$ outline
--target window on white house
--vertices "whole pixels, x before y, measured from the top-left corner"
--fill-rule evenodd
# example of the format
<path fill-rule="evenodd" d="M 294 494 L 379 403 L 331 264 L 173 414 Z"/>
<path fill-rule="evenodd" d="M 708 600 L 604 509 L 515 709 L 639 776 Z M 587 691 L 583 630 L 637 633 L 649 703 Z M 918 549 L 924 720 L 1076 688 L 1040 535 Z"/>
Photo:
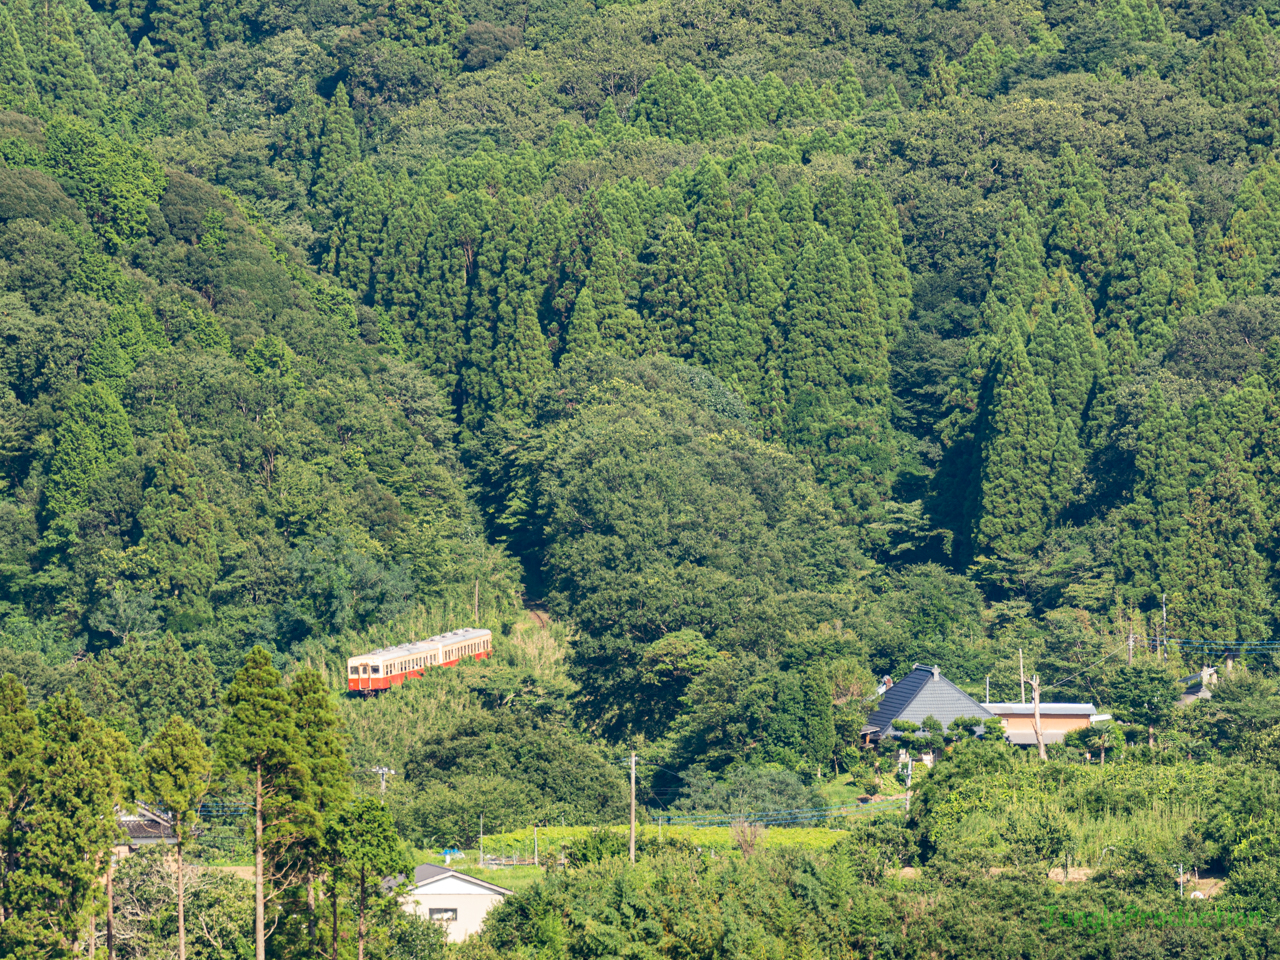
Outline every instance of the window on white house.
<path fill-rule="evenodd" d="M 444 922 L 457 920 L 457 908 L 429 908 L 429 920 Z"/>

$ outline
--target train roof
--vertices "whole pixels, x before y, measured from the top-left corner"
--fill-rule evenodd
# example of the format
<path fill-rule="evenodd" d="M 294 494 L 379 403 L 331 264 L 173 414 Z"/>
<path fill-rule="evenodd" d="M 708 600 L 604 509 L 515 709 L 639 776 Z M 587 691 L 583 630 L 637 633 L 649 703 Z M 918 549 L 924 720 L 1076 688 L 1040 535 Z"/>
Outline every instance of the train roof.
<path fill-rule="evenodd" d="M 372 657 L 394 657 L 425 652 L 445 644 L 487 636 L 491 636 L 492 631 L 482 628 L 463 628 L 422 640 L 375 650 L 348 658 L 349 661 Z"/>

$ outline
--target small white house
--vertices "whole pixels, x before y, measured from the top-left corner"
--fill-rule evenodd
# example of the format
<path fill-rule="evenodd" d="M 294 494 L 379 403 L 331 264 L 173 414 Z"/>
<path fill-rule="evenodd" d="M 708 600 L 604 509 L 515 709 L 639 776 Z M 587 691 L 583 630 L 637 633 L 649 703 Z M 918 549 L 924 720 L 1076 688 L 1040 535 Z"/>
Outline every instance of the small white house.
<path fill-rule="evenodd" d="M 483 880 L 463 874 L 446 867 L 424 864 L 415 869 L 413 879 L 401 903 L 406 911 L 445 925 L 450 942 L 460 942 L 470 935 L 481 930 L 485 917 L 491 908 L 502 901 L 511 891 Z"/>

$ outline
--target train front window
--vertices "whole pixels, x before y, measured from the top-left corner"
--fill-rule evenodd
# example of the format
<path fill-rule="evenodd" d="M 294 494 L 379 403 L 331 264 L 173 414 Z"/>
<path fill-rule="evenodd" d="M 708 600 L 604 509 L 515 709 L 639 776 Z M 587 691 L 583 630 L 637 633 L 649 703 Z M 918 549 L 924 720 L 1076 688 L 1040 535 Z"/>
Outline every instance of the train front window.
<path fill-rule="evenodd" d="M 352 666 L 348 669 L 351 676 L 359 676 L 359 668 L 356 666 Z"/>

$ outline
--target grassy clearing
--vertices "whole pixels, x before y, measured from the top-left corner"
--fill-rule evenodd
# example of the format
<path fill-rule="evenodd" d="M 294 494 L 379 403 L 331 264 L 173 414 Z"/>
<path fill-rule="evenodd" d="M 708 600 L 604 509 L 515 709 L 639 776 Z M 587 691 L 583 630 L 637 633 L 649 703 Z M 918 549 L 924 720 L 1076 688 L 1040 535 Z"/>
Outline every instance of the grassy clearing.
<path fill-rule="evenodd" d="M 567 685 L 565 658 L 569 639 L 564 627 L 554 623 L 542 625 L 526 613 L 510 627 L 509 635 L 501 635 L 501 624 L 482 624 L 494 630 L 494 656 L 489 660 L 429 671 L 422 677 L 368 698 L 349 694 L 339 698 L 339 713 L 349 738 L 349 754 L 358 770 L 384 765 L 400 770 L 411 745 L 429 733 L 452 727 L 465 718 L 482 715 L 486 710 L 469 681 L 477 673 L 511 670 L 526 672 L 542 684 Z M 343 638 L 341 658 L 363 651 L 420 640 L 462 626 L 475 625 L 450 611 L 421 608 L 413 613 L 360 636 Z"/>
<path fill-rule="evenodd" d="M 704 851 L 736 856 L 737 850 L 730 827 L 661 826 L 647 825 L 639 828 L 639 838 L 657 840 L 660 832 L 663 839 L 678 839 Z M 848 833 L 844 830 L 812 827 L 770 828 L 764 832 L 760 845 L 766 848 L 798 847 L 809 850 L 827 849 Z M 485 853 L 489 856 L 502 855 L 532 858 L 534 849 L 534 832 L 531 828 L 485 837 Z M 586 837 L 597 827 L 538 827 L 538 849 L 540 858 L 558 859 L 568 843 Z M 604 828 L 623 836 L 629 832 L 626 825 Z"/>

